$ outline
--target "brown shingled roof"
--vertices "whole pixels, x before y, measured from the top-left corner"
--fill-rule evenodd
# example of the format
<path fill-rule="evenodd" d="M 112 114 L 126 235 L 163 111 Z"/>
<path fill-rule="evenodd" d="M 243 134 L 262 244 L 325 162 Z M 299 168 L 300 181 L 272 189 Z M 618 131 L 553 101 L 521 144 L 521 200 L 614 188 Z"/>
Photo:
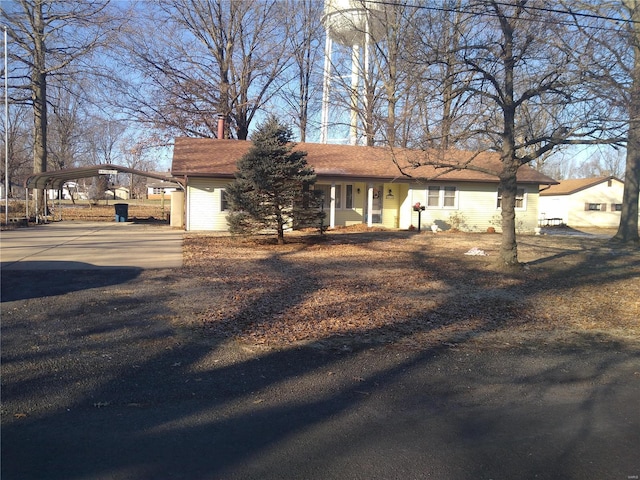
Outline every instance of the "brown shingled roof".
<path fill-rule="evenodd" d="M 392 152 L 390 148 L 310 143 L 298 143 L 294 149 L 307 152 L 307 161 L 319 177 L 341 177 L 391 180 L 405 178 L 393 161 L 394 153 L 397 162 L 414 178 L 432 178 L 436 177 L 440 180 L 454 181 L 498 182 L 497 175 L 467 169 L 448 172 L 431 166 L 411 167 L 412 160 L 422 160 L 426 154 L 422 151 L 396 150 Z M 173 155 L 172 174 L 176 176 L 227 177 L 231 178 L 236 170 L 236 162 L 248 151 L 252 144 L 248 141 L 207 139 L 182 137 L 176 138 Z M 518 183 L 553 184 L 558 182 L 524 165 L 518 172 Z M 500 162 L 497 154 L 481 153 L 473 160 L 472 164 L 497 173 L 500 169 Z M 447 161 L 465 162 L 472 155 L 468 152 L 449 151 Z"/>
<path fill-rule="evenodd" d="M 615 180 L 619 182 L 623 182 L 621 180 L 613 176 L 606 177 L 601 177 L 577 179 L 570 179 L 561 181 L 547 189 L 539 193 L 542 196 L 569 195 L 607 181 L 611 180 Z"/>

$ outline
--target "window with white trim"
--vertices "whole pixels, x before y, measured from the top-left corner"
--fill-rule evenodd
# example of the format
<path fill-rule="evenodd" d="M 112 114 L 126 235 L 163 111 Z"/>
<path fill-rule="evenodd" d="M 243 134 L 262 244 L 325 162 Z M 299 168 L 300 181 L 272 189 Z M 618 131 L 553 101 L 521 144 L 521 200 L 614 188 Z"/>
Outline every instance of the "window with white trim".
<path fill-rule="evenodd" d="M 229 209 L 228 195 L 225 189 L 221 189 L 220 194 L 220 211 L 228 211 Z"/>
<path fill-rule="evenodd" d="M 335 209 L 353 209 L 353 185 L 349 184 L 344 185 L 342 184 L 335 184 Z M 328 184 L 322 184 L 316 183 L 313 188 L 317 191 L 321 191 L 324 201 L 324 208 L 329 208 L 331 203 L 331 193 L 332 185 Z"/>
<path fill-rule="evenodd" d="M 525 209 L 525 192 L 524 188 L 517 188 L 515 203 L 515 209 Z M 500 188 L 498 189 L 497 204 L 497 208 L 501 208 L 502 196 L 502 192 Z"/>
<path fill-rule="evenodd" d="M 345 190 L 346 190 L 345 195 L 346 195 L 345 202 L 345 208 L 348 209 L 352 209 L 354 204 L 353 199 L 353 185 L 349 184 L 347 184 Z"/>
<path fill-rule="evenodd" d="M 458 189 L 454 186 L 427 186 L 427 208 L 438 209 L 436 208 L 449 209 L 453 209 L 457 208 L 458 196 Z"/>

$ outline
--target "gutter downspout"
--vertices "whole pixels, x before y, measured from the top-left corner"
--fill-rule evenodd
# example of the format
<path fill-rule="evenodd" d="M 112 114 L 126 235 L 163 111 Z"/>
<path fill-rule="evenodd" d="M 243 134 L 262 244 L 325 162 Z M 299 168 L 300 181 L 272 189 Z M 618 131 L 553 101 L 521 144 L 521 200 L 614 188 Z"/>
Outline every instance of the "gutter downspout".
<path fill-rule="evenodd" d="M 189 209 L 188 202 L 189 202 L 188 187 L 188 177 L 186 174 L 184 177 L 184 190 L 185 194 L 184 195 L 183 218 L 184 227 L 185 231 L 189 231 L 189 217 L 188 213 Z"/>

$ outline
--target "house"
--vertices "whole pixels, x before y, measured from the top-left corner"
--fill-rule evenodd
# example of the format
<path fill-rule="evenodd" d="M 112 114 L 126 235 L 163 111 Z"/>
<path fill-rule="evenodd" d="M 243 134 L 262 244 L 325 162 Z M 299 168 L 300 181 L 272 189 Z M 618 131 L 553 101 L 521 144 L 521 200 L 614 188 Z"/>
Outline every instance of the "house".
<path fill-rule="evenodd" d="M 130 198 L 129 189 L 128 187 L 120 186 L 114 186 L 105 191 L 105 198 L 109 199 L 122 200 L 126 200 Z"/>
<path fill-rule="evenodd" d="M 78 186 L 75 182 L 69 181 L 62 185 L 61 189 L 57 190 L 53 189 L 47 189 L 47 198 L 50 200 L 70 200 L 72 197 L 76 199 L 78 198 Z"/>
<path fill-rule="evenodd" d="M 486 231 L 491 225 L 499 231 L 501 198 L 498 189 L 498 178 L 492 174 L 468 169 L 462 170 L 438 169 L 429 166 L 413 167 L 427 153 L 420 151 L 398 150 L 393 152 L 390 148 L 327 144 L 299 143 L 294 149 L 307 152 L 307 163 L 314 168 L 317 178 L 316 188 L 325 192 L 326 224 L 331 227 L 364 224 L 403 229 L 416 228 L 426 229 L 435 224 L 444 230 L 453 227 L 469 231 Z M 176 138 L 171 171 L 174 177 L 181 178 L 185 186 L 184 213 L 184 225 L 187 230 L 224 231 L 228 229 L 226 218 L 228 207 L 225 196 L 225 187 L 233 180 L 237 162 L 253 145 L 247 141 L 186 138 Z M 537 226 L 539 185 L 549 186 L 558 182 L 524 165 L 518 172 L 518 192 L 516 212 L 518 231 L 533 232 Z M 499 171 L 500 163 L 497 155 L 488 152 L 475 155 L 472 164 L 487 170 Z M 472 156 L 469 152 L 451 151 L 447 160 L 461 162 L 468 161 Z M 406 169 L 411 178 L 401 174 L 398 165 Z"/>
<path fill-rule="evenodd" d="M 170 181 L 171 177 L 171 172 L 155 172 L 159 177 L 164 176 L 168 179 L 166 181 L 158 178 L 146 182 L 147 198 L 150 199 L 160 199 L 164 196 L 168 200 L 171 196 L 172 192 L 179 190 L 178 185 L 174 182 Z"/>
<path fill-rule="evenodd" d="M 147 183 L 147 199 L 160 199 L 164 196 L 166 199 L 170 198 L 172 193 L 178 190 L 178 186 L 174 183 L 159 181 L 155 181 L 153 182 Z"/>
<path fill-rule="evenodd" d="M 622 205 L 624 182 L 613 176 L 603 177 L 564 180 L 541 191 L 539 200 L 540 220 L 542 225 L 561 223 L 573 227 L 601 227 L 614 228 L 619 225 Z"/>

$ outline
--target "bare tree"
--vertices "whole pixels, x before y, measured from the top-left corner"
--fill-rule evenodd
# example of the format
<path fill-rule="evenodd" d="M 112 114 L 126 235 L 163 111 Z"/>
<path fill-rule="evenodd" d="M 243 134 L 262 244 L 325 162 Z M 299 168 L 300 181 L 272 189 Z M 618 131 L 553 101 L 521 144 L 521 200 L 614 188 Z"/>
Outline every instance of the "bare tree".
<path fill-rule="evenodd" d="M 121 146 L 123 154 L 124 165 L 130 168 L 141 171 L 150 172 L 158 168 L 152 153 L 156 143 L 154 139 L 129 136 L 123 139 Z M 143 198 L 144 191 L 146 187 L 146 178 L 131 173 L 128 180 L 131 198 Z"/>
<path fill-rule="evenodd" d="M 3 135 L 0 144 L 2 149 L 0 156 L 2 167 L 2 184 L 5 185 L 5 175 L 8 175 L 9 181 L 9 187 L 8 196 L 13 198 L 16 187 L 22 187 L 21 180 L 28 176 L 32 169 L 32 149 L 29 111 L 26 105 L 9 105 L 9 120 L 8 125 L 5 124 L 5 119 L 4 115 L 0 116 L 0 124 L 3 134 L 8 127 L 8 135 Z M 5 150 L 8 150 L 8 161 L 5 162 Z M 5 139 L 8 139 L 8 148 L 5 149 Z M 8 169 L 5 173 L 5 163 Z"/>
<path fill-rule="evenodd" d="M 638 230 L 638 225 L 640 190 L 640 3 L 636 0 L 623 0 L 623 5 L 629 14 L 628 31 L 628 36 L 633 54 L 633 62 L 630 68 L 630 74 L 631 82 L 628 90 L 629 122 L 627 141 L 627 151 L 621 219 L 618 230 L 614 238 L 619 241 L 636 243 L 640 242 Z"/>
<path fill-rule="evenodd" d="M 565 2 L 565 7 L 573 12 L 574 23 L 578 30 L 596 46 L 591 57 L 591 69 L 585 72 L 585 84 L 598 96 L 608 103 L 612 112 L 611 118 L 624 125 L 623 140 L 619 144 L 626 144 L 626 164 L 624 174 L 624 191 L 620 223 L 614 239 L 623 242 L 639 243 L 638 221 L 640 190 L 640 3 L 636 0 L 615 0 L 604 2 L 585 1 L 579 2 Z"/>
<path fill-rule="evenodd" d="M 47 169 L 57 170 L 74 166 L 81 151 L 84 137 L 82 115 L 78 99 L 78 97 L 59 87 L 55 86 L 48 91 L 54 90 L 53 95 L 49 95 L 52 102 L 51 115 L 48 116 L 48 162 Z"/>
<path fill-rule="evenodd" d="M 256 114 L 273 95 L 273 83 L 284 67 L 288 45 L 285 41 L 282 5 L 274 0 L 229 1 L 225 0 L 164 0 L 152 6 L 146 17 L 138 11 L 142 24 L 130 28 L 127 34 L 121 35 L 121 47 L 128 53 L 123 62 L 136 68 L 128 83 L 121 81 L 112 87 L 120 88 L 121 100 L 117 105 L 140 121 L 169 133 L 192 136 L 212 137 L 217 135 L 217 118 L 220 114 L 227 120 L 224 135 L 246 140 L 250 125 Z M 158 23 L 163 25 L 163 34 L 154 36 Z M 117 68 L 127 68 L 120 63 Z"/>
<path fill-rule="evenodd" d="M 300 141 L 305 143 L 310 119 L 310 112 L 319 108 L 318 93 L 321 88 L 321 78 L 318 73 L 317 64 L 322 55 L 322 48 L 323 30 L 320 20 L 322 16 L 323 8 L 323 0 L 291 0 L 284 3 L 290 11 L 290 15 L 284 16 L 283 20 L 289 23 L 287 39 L 291 52 L 291 60 L 287 69 L 281 76 L 284 83 L 279 90 L 278 97 L 290 108 L 292 120 L 299 130 Z"/>
<path fill-rule="evenodd" d="M 505 3 L 494 0 L 476 2 L 454 10 L 459 13 L 460 35 L 449 45 L 458 64 L 451 88 L 447 86 L 451 76 L 445 74 L 441 80 L 442 90 L 454 92 L 478 113 L 468 116 L 458 115 L 456 128 L 463 130 L 467 136 L 466 143 L 479 151 L 483 148 L 499 153 L 501 169 L 495 171 L 473 165 L 473 155 L 463 162 L 450 162 L 443 148 L 432 150 L 415 164 L 433 164 L 443 170 L 474 169 L 498 176 L 501 195 L 502 239 L 499 262 L 506 267 L 518 266 L 515 213 L 518 169 L 565 144 L 615 143 L 620 139 L 602 138 L 602 131 L 612 109 L 609 104 L 593 95 L 582 87 L 593 46 L 591 41 L 568 28 L 560 10 L 554 10 L 551 5 L 541 9 L 522 0 Z M 544 113 L 548 120 L 543 123 L 533 123 L 527 120 Z M 453 145 L 450 140 L 442 145 Z M 467 72 L 462 77 L 457 72 Z"/>
<path fill-rule="evenodd" d="M 91 130 L 87 131 L 85 138 L 87 149 L 87 159 L 92 165 L 117 163 L 122 155 L 120 144 L 124 137 L 127 125 L 117 119 L 93 117 L 90 122 L 92 126 Z"/>
<path fill-rule="evenodd" d="M 1 15 L 10 28 L 9 32 L 12 48 L 10 55 L 13 67 L 12 80 L 12 102 L 31 104 L 33 111 L 33 143 L 34 173 L 44 172 L 47 168 L 48 78 L 53 75 L 69 74 L 72 65 L 100 45 L 108 25 L 105 10 L 108 4 L 108 0 L 101 1 L 85 0 L 71 2 L 59 2 L 48 0 L 18 0 L 2 4 Z"/>

